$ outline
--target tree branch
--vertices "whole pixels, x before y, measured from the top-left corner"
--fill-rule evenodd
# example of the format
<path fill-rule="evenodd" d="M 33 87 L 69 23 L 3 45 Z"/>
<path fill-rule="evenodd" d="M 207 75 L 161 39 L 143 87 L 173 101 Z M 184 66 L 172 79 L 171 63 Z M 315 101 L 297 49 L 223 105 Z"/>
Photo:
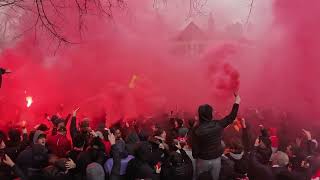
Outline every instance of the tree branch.
<path fill-rule="evenodd" d="M 250 18 L 250 17 L 252 13 L 253 6 L 254 2 L 254 0 L 251 0 L 249 12 L 246 20 L 246 25 L 248 25 Z"/>

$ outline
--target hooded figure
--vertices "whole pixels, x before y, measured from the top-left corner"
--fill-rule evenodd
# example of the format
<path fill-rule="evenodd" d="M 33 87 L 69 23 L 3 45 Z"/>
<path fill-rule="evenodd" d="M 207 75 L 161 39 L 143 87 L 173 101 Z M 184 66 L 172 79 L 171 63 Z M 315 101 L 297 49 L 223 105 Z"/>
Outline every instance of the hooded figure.
<path fill-rule="evenodd" d="M 221 142 L 222 138 L 223 131 L 228 125 L 232 124 L 236 117 L 238 112 L 239 104 L 237 98 L 235 103 L 230 114 L 221 120 L 213 120 L 213 109 L 210 105 L 206 104 L 200 106 L 198 110 L 199 120 L 199 125 L 193 129 L 191 136 L 192 148 L 192 154 L 195 159 L 197 159 L 196 166 L 196 172 L 198 178 L 204 173 L 210 172 L 213 180 L 218 180 L 221 167 L 221 156 L 223 153 L 224 149 Z"/>
<path fill-rule="evenodd" d="M 120 168 L 119 176 L 124 176 L 127 168 L 127 166 L 130 160 L 134 158 L 132 155 L 128 155 L 128 153 L 125 148 L 125 143 L 122 141 L 117 141 L 117 143 L 115 145 L 117 149 L 119 152 L 121 160 L 120 163 L 121 163 Z M 113 158 L 108 159 L 104 165 L 105 171 L 111 174 L 112 169 L 114 161 Z M 111 152 L 112 155 L 114 154 L 113 149 Z"/>
<path fill-rule="evenodd" d="M 30 146 L 25 150 L 21 152 L 17 158 L 17 164 L 28 177 L 36 177 L 36 176 L 41 174 L 41 169 L 47 166 L 48 162 L 48 152 L 44 145 L 40 144 L 33 144 Z"/>
<path fill-rule="evenodd" d="M 89 164 L 86 169 L 86 179 L 89 180 L 105 180 L 105 173 L 102 166 L 98 163 L 94 163 L 96 162 Z"/>
<path fill-rule="evenodd" d="M 198 110 L 199 118 L 199 123 L 198 127 L 195 127 L 192 133 L 192 143 L 193 157 L 197 159 L 197 158 L 201 159 L 206 160 L 214 159 L 220 157 L 223 153 L 223 148 L 221 143 L 222 139 L 222 135 L 224 128 L 225 128 L 234 121 L 237 115 L 239 105 L 234 103 L 231 113 L 222 120 L 213 120 L 213 109 L 210 105 L 206 104 L 200 106 Z"/>
<path fill-rule="evenodd" d="M 144 179 L 158 179 L 160 178 L 159 174 L 156 174 L 154 167 L 150 166 L 151 165 L 147 162 L 152 156 L 152 147 L 149 143 L 145 142 L 140 142 L 135 154 L 135 158 L 129 161 L 128 166 L 126 172 L 126 178 L 127 180 Z"/>
<path fill-rule="evenodd" d="M 45 146 L 45 143 L 46 135 L 43 131 L 39 130 L 36 130 L 33 136 L 33 144 L 40 144 L 44 146 Z"/>

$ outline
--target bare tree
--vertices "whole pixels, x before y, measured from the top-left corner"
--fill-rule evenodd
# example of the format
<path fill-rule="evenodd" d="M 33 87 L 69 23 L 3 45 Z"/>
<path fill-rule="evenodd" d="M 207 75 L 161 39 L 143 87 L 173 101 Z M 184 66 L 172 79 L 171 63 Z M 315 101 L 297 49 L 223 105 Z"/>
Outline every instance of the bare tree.
<path fill-rule="evenodd" d="M 26 27 L 12 39 L 16 39 L 28 32 L 34 32 L 35 38 L 38 33 L 42 32 L 46 33 L 58 42 L 58 48 L 62 42 L 63 43 L 68 44 L 77 43 L 69 37 L 68 38 L 64 30 L 64 23 L 62 23 L 68 11 L 71 9 L 76 11 L 78 18 L 76 23 L 81 39 L 82 33 L 86 28 L 85 17 L 88 15 L 94 15 L 103 16 L 112 20 L 115 9 L 127 9 L 127 0 L 31 0 L 0 0 L 0 13 L 6 13 L 5 18 L 8 22 L 12 19 L 21 20 L 24 16 L 32 18 L 27 21 L 28 26 Z M 208 0 L 188 0 L 189 6 L 187 18 L 204 13 L 201 9 L 206 5 Z M 168 0 L 153 0 L 153 5 L 156 10 L 160 6 L 167 6 Z M 0 24 L 0 31 L 2 38 L 6 37 L 8 23 L 1 23 Z M 0 21 L 3 19 L 0 16 Z"/>
<path fill-rule="evenodd" d="M 187 18 L 191 18 L 191 17 L 199 15 L 203 15 L 204 14 L 203 10 L 204 8 L 207 4 L 208 0 L 189 0 L 185 2 L 188 3 L 188 9 Z M 161 6 L 159 5 L 164 5 L 166 7 L 168 4 L 168 0 L 153 0 L 153 6 L 156 10 L 157 9 Z"/>
<path fill-rule="evenodd" d="M 30 28 L 27 28 L 20 34 L 15 37 L 19 37 L 23 34 L 28 31 L 33 31 L 37 34 L 38 29 L 44 30 L 55 39 L 58 40 L 58 44 L 65 43 L 74 43 L 73 41 L 67 38 L 63 31 L 63 24 L 56 22 L 63 19 L 66 11 L 70 9 L 76 9 L 78 14 L 78 27 L 80 34 L 84 27 L 84 17 L 87 15 L 101 15 L 112 19 L 112 13 L 113 9 L 118 8 L 126 8 L 126 4 L 125 0 L 35 0 L 31 1 L 17 0 L 0 0 L 0 13 L 7 13 L 6 18 L 19 18 L 19 14 L 23 15 L 27 14 L 34 18 L 34 22 L 28 22 Z M 1 33 L 6 32 L 7 23 L 1 23 L 0 26 Z"/>

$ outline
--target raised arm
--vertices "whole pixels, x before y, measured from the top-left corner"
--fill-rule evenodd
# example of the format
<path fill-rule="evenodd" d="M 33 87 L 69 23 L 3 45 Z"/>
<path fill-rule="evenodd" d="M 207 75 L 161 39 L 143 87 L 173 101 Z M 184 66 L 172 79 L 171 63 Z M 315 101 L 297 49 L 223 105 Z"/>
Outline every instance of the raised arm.
<path fill-rule="evenodd" d="M 70 134 L 72 139 L 74 139 L 74 138 L 77 134 L 76 119 L 77 112 L 79 109 L 78 107 L 77 109 L 73 111 L 73 115 L 71 120 L 70 129 Z"/>
<path fill-rule="evenodd" d="M 226 117 L 219 121 L 218 121 L 221 126 L 224 127 L 224 128 L 233 123 L 233 122 L 236 118 L 238 113 L 239 106 L 241 99 L 239 95 L 236 95 L 235 98 L 235 102 L 230 113 Z"/>

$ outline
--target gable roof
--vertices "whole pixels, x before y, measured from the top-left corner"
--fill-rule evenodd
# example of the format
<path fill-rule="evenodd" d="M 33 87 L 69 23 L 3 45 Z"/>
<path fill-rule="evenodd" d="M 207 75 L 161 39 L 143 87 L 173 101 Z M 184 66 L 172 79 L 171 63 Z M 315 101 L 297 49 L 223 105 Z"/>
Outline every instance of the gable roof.
<path fill-rule="evenodd" d="M 177 37 L 174 38 L 174 40 L 179 41 L 188 41 L 197 40 L 201 40 L 203 41 L 208 39 L 207 35 L 193 22 L 190 22 L 185 29 L 180 32 Z"/>

